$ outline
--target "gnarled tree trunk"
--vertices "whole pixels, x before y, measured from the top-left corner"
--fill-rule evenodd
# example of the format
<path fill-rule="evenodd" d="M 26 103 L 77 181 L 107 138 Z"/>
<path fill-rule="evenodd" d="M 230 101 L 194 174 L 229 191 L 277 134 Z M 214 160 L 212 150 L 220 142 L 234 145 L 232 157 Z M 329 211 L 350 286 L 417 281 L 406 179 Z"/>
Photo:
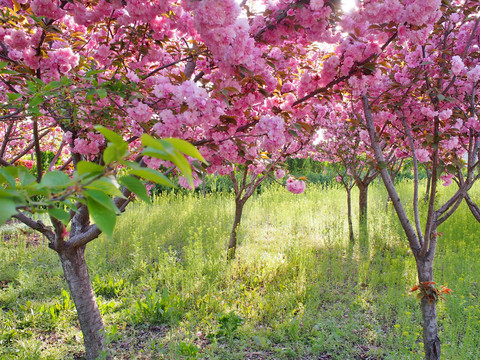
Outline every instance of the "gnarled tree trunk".
<path fill-rule="evenodd" d="M 62 249 L 58 252 L 69 288 L 73 300 L 75 304 L 81 328 L 83 334 L 87 360 L 94 360 L 100 356 L 102 352 L 106 351 L 103 321 L 99 310 L 91 283 L 84 255 L 85 250 L 85 246 L 80 247 L 68 248 Z"/>

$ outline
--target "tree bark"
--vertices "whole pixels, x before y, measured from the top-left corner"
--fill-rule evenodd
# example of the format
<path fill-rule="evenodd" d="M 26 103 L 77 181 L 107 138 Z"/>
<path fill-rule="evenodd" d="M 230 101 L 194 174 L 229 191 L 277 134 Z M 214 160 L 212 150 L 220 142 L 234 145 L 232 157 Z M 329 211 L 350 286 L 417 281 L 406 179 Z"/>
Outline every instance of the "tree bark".
<path fill-rule="evenodd" d="M 359 234 L 360 246 L 364 247 L 364 248 L 368 246 L 368 219 L 367 215 L 368 207 L 368 185 L 364 186 L 363 184 L 357 183 L 357 186 L 359 190 Z"/>
<path fill-rule="evenodd" d="M 441 353 L 441 345 L 439 337 L 437 319 L 436 301 L 430 301 L 426 298 L 422 298 L 420 306 L 421 307 L 423 326 L 423 336 L 425 356 L 425 360 L 436 360 L 440 359 Z M 420 283 L 427 281 L 433 281 L 433 260 L 428 257 L 416 259 L 417 264 L 418 276 Z"/>
<path fill-rule="evenodd" d="M 346 187 L 347 193 L 347 211 L 348 221 L 349 233 L 349 237 L 350 243 L 354 243 L 355 241 L 353 229 L 352 214 L 351 195 L 351 189 L 347 188 Z"/>
<path fill-rule="evenodd" d="M 235 216 L 233 225 L 229 242 L 227 253 L 227 259 L 230 260 L 234 259 L 237 245 L 237 235 L 238 229 L 240 224 L 243 211 L 244 203 L 245 202 L 240 199 L 235 198 Z"/>
<path fill-rule="evenodd" d="M 106 351 L 104 330 L 104 326 L 91 283 L 86 262 L 84 256 L 85 246 L 80 247 L 68 248 L 62 249 L 58 252 L 62 265 L 67 283 L 69 287 L 71 295 L 76 307 L 77 313 L 84 339 L 87 360 L 94 360 L 101 355 L 102 352 Z"/>
<path fill-rule="evenodd" d="M 424 202 L 427 203 L 428 203 L 430 193 L 431 179 L 431 172 L 427 169 L 426 168 L 427 179 L 426 192 L 425 190 Z"/>

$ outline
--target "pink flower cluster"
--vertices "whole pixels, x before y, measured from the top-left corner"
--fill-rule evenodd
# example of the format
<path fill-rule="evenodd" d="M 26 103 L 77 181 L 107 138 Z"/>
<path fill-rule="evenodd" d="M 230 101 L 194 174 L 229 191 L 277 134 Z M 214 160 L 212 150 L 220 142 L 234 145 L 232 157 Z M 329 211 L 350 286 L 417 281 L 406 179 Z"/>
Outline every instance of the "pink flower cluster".
<path fill-rule="evenodd" d="M 425 149 L 420 148 L 415 151 L 416 156 L 418 161 L 422 163 L 425 163 L 429 161 L 430 160 L 430 156 L 429 152 Z"/>
<path fill-rule="evenodd" d="M 454 75 L 460 75 L 460 73 L 464 70 L 465 66 L 460 56 L 455 55 L 455 56 L 452 57 L 452 66 L 451 68 Z"/>
<path fill-rule="evenodd" d="M 191 189 L 193 189 L 192 188 L 185 177 L 184 176 L 180 176 L 178 182 L 179 185 L 184 188 Z M 202 180 L 195 175 L 193 177 L 193 184 L 194 188 L 197 188 L 202 182 Z"/>
<path fill-rule="evenodd" d="M 289 177 L 287 180 L 286 189 L 291 192 L 295 194 L 300 194 L 304 192 L 306 187 L 306 185 L 304 181 L 295 179 L 294 177 Z"/>
<path fill-rule="evenodd" d="M 286 173 L 284 169 L 280 168 L 279 168 L 275 170 L 275 176 L 277 179 L 281 179 L 285 177 Z"/>
<path fill-rule="evenodd" d="M 58 7 L 59 2 L 55 0 L 33 0 L 30 2 L 30 6 L 35 15 L 40 16 L 44 16 L 48 18 L 55 19 L 63 17 L 66 12 Z"/>
<path fill-rule="evenodd" d="M 278 149 L 285 144 L 286 140 L 285 135 L 285 126 L 283 118 L 279 116 L 262 116 L 259 121 L 255 128 L 255 133 L 259 135 L 264 135 L 264 139 L 262 143 L 262 148 L 267 151 L 271 152 Z"/>
<path fill-rule="evenodd" d="M 103 135 L 99 134 L 91 133 L 91 132 L 87 134 L 87 138 L 78 138 L 74 140 L 74 146 L 72 151 L 76 153 L 87 155 L 98 154 L 100 150 L 101 145 L 104 143 L 104 139 Z"/>

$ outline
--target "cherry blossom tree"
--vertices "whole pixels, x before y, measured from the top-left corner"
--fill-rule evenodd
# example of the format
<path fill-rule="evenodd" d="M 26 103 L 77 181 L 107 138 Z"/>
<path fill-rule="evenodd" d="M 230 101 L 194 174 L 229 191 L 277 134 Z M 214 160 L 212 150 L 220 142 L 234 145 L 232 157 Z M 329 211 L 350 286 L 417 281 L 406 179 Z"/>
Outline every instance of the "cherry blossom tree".
<path fill-rule="evenodd" d="M 479 3 L 471 1 L 460 1 L 449 4 L 438 1 L 416 2 L 363 2 L 358 10 L 343 20 L 343 29 L 348 33 L 324 63 L 321 72 L 321 78 L 326 71 L 329 75 L 328 85 L 334 85 L 333 92 L 321 81 L 307 95 L 300 93 L 294 106 L 304 106 L 305 102 L 320 103 L 333 100 L 349 103 L 359 127 L 368 133 L 376 164 L 407 237 L 417 265 L 419 285 L 413 288 L 420 291 L 425 359 L 439 359 L 441 352 L 436 313 L 436 304 L 441 294 L 450 290 L 436 288 L 433 279 L 433 264 L 437 243 L 437 228 L 453 214 L 478 176 L 476 174 L 478 145 L 475 126 L 478 119 L 478 98 L 475 91 L 478 86 L 478 23 Z M 414 171 L 413 222 L 407 216 L 387 168 L 387 160 L 391 150 L 384 151 L 386 145 L 393 147 L 396 158 L 412 157 Z M 418 168 L 420 163 L 427 163 L 432 172 L 425 229 L 421 228 L 418 204 Z M 437 183 L 441 178 L 447 186 L 456 173 L 458 177 L 459 190 L 443 204 L 437 207 Z"/>
<path fill-rule="evenodd" d="M 287 156 L 308 156 L 313 150 L 311 142 L 318 126 L 334 102 L 345 103 L 357 127 L 369 138 L 377 168 L 382 176 L 416 258 L 420 283 L 423 290 L 422 306 L 426 359 L 437 359 L 440 355 L 433 286 L 433 262 L 436 245 L 436 228 L 452 214 L 476 179 L 478 98 L 475 91 L 478 84 L 478 3 L 471 1 L 442 4 L 440 0 L 417 1 L 365 1 L 357 11 L 343 17 L 337 1 L 307 0 L 270 0 L 261 14 L 247 1 L 240 6 L 233 0 L 174 0 L 170 1 L 106 0 L 88 2 L 60 0 L 1 0 L 0 55 L 0 129 L 2 136 L 0 148 L 0 179 L 5 190 L 0 193 L 0 221 L 14 217 L 46 235 L 52 248 L 59 254 L 81 323 L 88 359 L 95 359 L 105 348 L 101 322 L 84 260 L 85 246 L 103 231 L 111 235 L 116 217 L 130 201 L 132 195 L 149 200 L 140 178 L 166 184 L 171 183 L 158 169 L 178 168 L 193 187 L 191 166 L 231 177 L 235 185 L 236 213 L 230 242 L 236 244 L 236 234 L 245 202 Z M 414 227 L 409 223 L 386 167 L 391 149 L 413 159 L 415 174 Z M 418 162 L 431 163 L 432 179 L 425 235 L 420 228 L 418 205 Z M 436 185 L 440 177 L 447 181 L 457 172 L 460 188 L 448 202 L 435 210 Z M 46 225 L 29 214 L 39 208 L 46 208 L 53 227 Z M 286 188 L 297 194 L 304 190 L 304 182 L 288 178 Z M 46 151 L 54 154 L 46 170 L 42 160 Z M 27 168 L 10 166 L 22 164 L 36 169 L 33 179 Z"/>
<path fill-rule="evenodd" d="M 413 288 L 420 291 L 425 359 L 439 359 L 441 351 L 436 312 L 436 305 L 441 293 L 450 290 L 436 288 L 433 277 L 433 265 L 437 244 L 437 228 L 454 213 L 476 179 L 475 172 L 477 162 L 478 144 L 474 127 L 478 118 L 476 113 L 478 105 L 475 95 L 478 84 L 478 39 L 480 18 L 471 14 L 478 14 L 479 3 L 466 2 L 453 5 L 442 4 L 441 12 L 434 13 L 434 23 L 430 25 L 402 25 L 398 27 L 398 41 L 386 51 L 390 61 L 379 62 L 373 74 L 364 74 L 349 83 L 351 93 L 360 99 L 353 105 L 359 124 L 368 131 L 378 168 L 408 240 L 417 265 L 419 285 Z M 398 152 L 404 152 L 413 159 L 414 178 L 413 225 L 409 219 L 387 169 L 386 156 L 382 147 L 393 141 Z M 424 230 L 420 225 L 419 198 L 418 194 L 419 182 L 418 173 L 419 163 L 429 163 L 432 173 L 431 184 Z M 456 172 L 460 175 L 459 190 L 442 205 L 437 205 L 437 183 L 441 178 L 447 186 Z M 387 6 L 375 9 L 376 14 L 385 10 Z M 365 5 L 364 13 L 374 10 Z"/>
<path fill-rule="evenodd" d="M 347 193 L 347 211 L 349 227 L 350 241 L 354 242 L 351 205 L 351 190 L 355 184 L 359 190 L 359 217 L 358 221 L 359 229 L 359 238 L 362 249 L 368 247 L 368 219 L 367 215 L 368 205 L 368 187 L 378 175 L 370 154 L 368 134 L 355 126 L 353 117 L 341 103 L 337 103 L 329 108 L 329 114 L 323 118 L 321 129 L 321 138 L 317 144 L 318 154 L 316 157 L 320 160 L 332 163 L 337 174 L 337 179 L 345 189 Z"/>
<path fill-rule="evenodd" d="M 306 122 L 297 122 L 290 114 L 298 68 L 294 55 L 305 61 L 295 44 L 334 39 L 332 31 L 335 7 L 318 1 L 283 1 L 269 5 L 264 15 L 252 15 L 245 4 L 247 18 L 240 16 L 242 10 L 233 0 L 169 1 L 103 0 L 96 2 L 37 0 L 28 1 L 2 0 L 1 4 L 0 52 L 1 122 L 2 142 L 0 150 L 1 180 L 5 190 L 1 195 L 1 221 L 14 217 L 49 238 L 49 246 L 58 253 L 74 300 L 84 336 L 87 359 L 94 359 L 105 350 L 102 322 L 91 286 L 84 255 L 86 245 L 104 232 L 111 236 L 117 215 L 123 211 L 134 195 L 148 201 L 147 191 L 138 178 L 165 184 L 171 183 L 158 169 L 176 166 L 193 187 L 191 165 L 201 166 L 196 160 L 208 159 L 207 171 L 230 175 L 238 165 L 255 175 L 252 188 L 238 185 L 239 193 L 247 188 L 243 203 L 283 156 L 279 148 L 295 154 L 304 142 L 302 131 L 312 127 Z M 47 208 L 52 227 L 33 217 L 30 213 Z M 289 179 L 286 187 L 296 194 L 304 190 L 304 183 Z M 56 154 L 44 173 L 42 156 L 47 150 Z M 33 179 L 25 168 L 12 166 L 20 164 L 37 168 Z M 203 156 L 187 143 L 175 138 L 181 138 L 200 147 Z M 266 151 L 269 165 L 262 163 Z M 167 138 L 158 142 L 154 137 Z"/>

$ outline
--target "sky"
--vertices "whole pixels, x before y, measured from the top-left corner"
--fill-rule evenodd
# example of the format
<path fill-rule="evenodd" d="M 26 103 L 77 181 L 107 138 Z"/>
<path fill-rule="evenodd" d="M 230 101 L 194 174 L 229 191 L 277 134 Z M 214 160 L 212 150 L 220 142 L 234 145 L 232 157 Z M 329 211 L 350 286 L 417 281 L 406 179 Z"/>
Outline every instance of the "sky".
<path fill-rule="evenodd" d="M 346 12 L 348 12 L 354 8 L 356 0 L 341 0 L 343 9 Z M 238 3 L 240 3 L 243 1 L 241 0 L 234 0 Z M 258 10 L 258 11 L 262 11 L 261 10 L 262 5 L 261 4 Z M 262 2 L 258 0 L 258 1 L 253 0 L 254 2 L 258 3 Z"/>

